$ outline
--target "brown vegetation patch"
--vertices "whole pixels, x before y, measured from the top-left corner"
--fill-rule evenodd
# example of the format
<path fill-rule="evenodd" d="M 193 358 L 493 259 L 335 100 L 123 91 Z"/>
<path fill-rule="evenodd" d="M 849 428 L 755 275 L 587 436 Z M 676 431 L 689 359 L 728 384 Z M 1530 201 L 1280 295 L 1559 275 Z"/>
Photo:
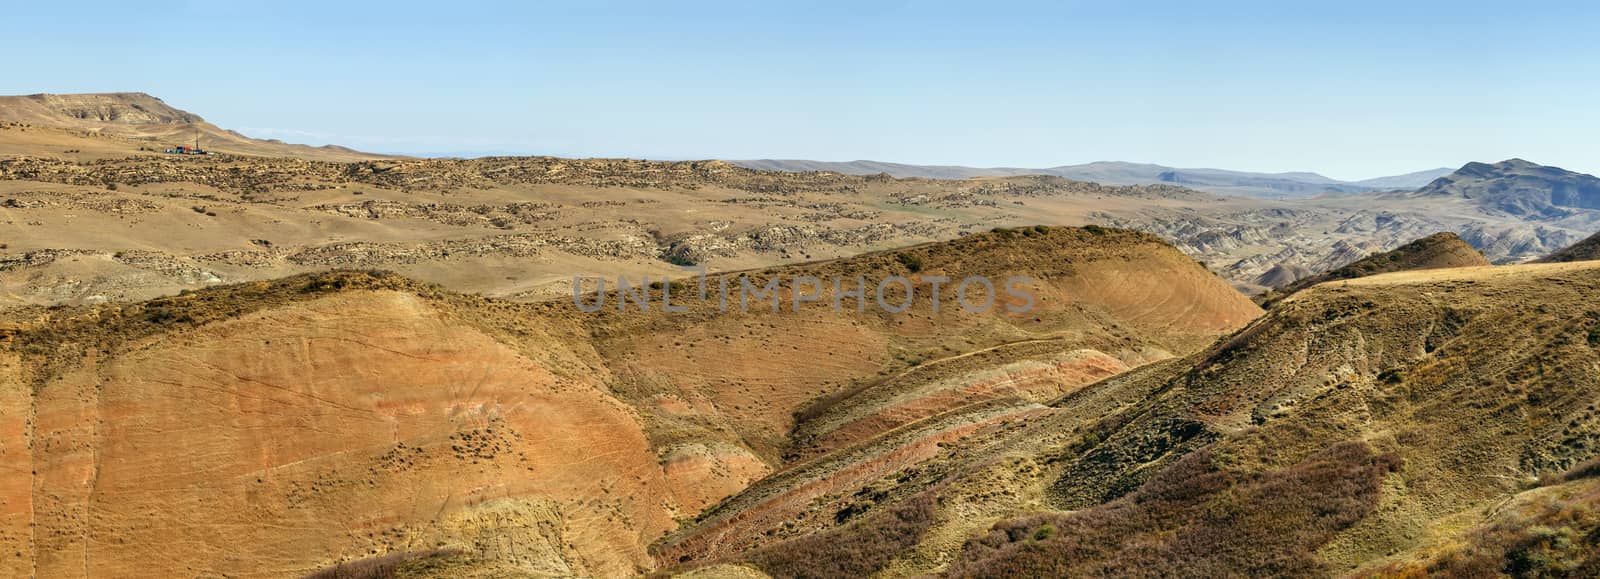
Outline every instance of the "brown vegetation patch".
<path fill-rule="evenodd" d="M 1313 551 L 1340 531 L 1364 516 L 1377 504 L 1380 481 L 1400 465 L 1396 456 L 1377 454 L 1360 442 L 1346 442 L 1331 447 L 1290 467 L 1258 474 L 1229 471 L 1216 465 L 1209 447 L 1185 457 L 1130 495 L 1098 507 L 1067 514 L 1042 514 L 1000 522 L 985 536 L 969 542 L 949 574 L 964 577 L 1071 576 L 1273 576 L 1304 575 L 1324 571 Z"/>

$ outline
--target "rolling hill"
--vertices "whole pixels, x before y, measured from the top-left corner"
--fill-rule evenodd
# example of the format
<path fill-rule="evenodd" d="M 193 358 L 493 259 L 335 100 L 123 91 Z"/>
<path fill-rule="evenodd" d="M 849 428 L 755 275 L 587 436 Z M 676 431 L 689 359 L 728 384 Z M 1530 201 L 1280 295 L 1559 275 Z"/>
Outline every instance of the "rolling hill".
<path fill-rule="evenodd" d="M 658 545 L 657 559 L 680 570 L 756 571 L 772 576 L 919 576 L 1392 576 L 1423 572 L 1470 575 L 1472 569 L 1524 569 L 1532 576 L 1595 568 L 1598 553 L 1591 542 L 1560 540 L 1594 533 L 1600 522 L 1583 514 L 1600 489 L 1591 460 L 1600 425 L 1593 407 L 1596 311 L 1589 296 L 1600 289 L 1600 269 L 1592 263 L 1474 267 L 1402 272 L 1325 283 L 1302 292 L 1232 336 L 1185 358 L 1153 364 L 1077 389 L 1005 427 L 949 443 L 936 456 L 858 484 L 794 496 L 796 484 L 773 476 L 758 482 Z M 776 503 L 788 510 L 783 516 L 749 515 L 756 505 Z"/>
<path fill-rule="evenodd" d="M 177 109 L 148 94 L 132 92 L 89 94 L 38 94 L 22 96 L 0 96 L 0 122 L 37 129 L 29 138 L 7 138 L 0 152 L 59 153 L 65 145 L 88 150 L 112 149 L 127 152 L 149 149 L 157 151 L 181 145 L 190 147 L 198 140 L 202 149 L 223 153 L 278 157 L 291 157 L 335 161 L 371 160 L 391 157 L 364 153 L 337 146 L 313 147 L 252 138 L 215 126 L 197 115 Z"/>

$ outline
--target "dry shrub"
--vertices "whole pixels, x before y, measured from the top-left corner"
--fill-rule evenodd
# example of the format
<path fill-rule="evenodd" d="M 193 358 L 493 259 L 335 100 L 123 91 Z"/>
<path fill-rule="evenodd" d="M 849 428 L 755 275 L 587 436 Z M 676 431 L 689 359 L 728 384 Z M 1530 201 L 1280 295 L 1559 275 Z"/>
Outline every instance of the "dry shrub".
<path fill-rule="evenodd" d="M 948 574 L 959 577 L 1132 576 L 1188 577 L 1299 576 L 1325 572 L 1314 550 L 1360 519 L 1377 504 L 1382 477 L 1399 467 L 1399 459 L 1392 454 L 1378 455 L 1362 442 L 1345 442 L 1326 449 L 1293 466 L 1264 473 L 1237 473 L 1214 466 L 1210 446 L 1190 454 L 1123 498 L 1082 511 L 1033 515 L 999 523 L 985 536 L 969 541 Z"/>
<path fill-rule="evenodd" d="M 1369 576 L 1394 577 L 1419 577 L 1434 576 L 1457 577 L 1600 577 L 1600 508 L 1600 490 L 1591 485 L 1584 496 L 1572 498 L 1549 498 L 1502 516 L 1494 522 L 1472 531 L 1461 544 L 1452 545 L 1428 560 L 1397 563 L 1372 571 Z"/>
<path fill-rule="evenodd" d="M 1561 474 L 1561 481 L 1564 482 L 1600 476 L 1600 455 L 1577 464 Z"/>
<path fill-rule="evenodd" d="M 437 549 L 427 551 L 395 553 L 340 563 L 308 575 L 303 579 L 390 579 L 398 576 L 402 567 L 412 567 L 434 560 L 444 560 L 462 555 L 460 550 Z"/>
<path fill-rule="evenodd" d="M 850 524 L 827 532 L 808 535 L 773 545 L 751 555 L 746 559 L 774 578 L 810 578 L 865 577 L 880 570 L 901 552 L 916 545 L 935 521 L 936 501 L 931 490 Z"/>

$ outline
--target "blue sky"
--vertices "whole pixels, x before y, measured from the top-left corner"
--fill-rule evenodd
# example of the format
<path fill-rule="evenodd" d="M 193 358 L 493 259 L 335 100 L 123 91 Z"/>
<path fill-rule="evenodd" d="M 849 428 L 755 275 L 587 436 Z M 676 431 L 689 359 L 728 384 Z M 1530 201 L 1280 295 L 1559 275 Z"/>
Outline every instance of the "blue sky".
<path fill-rule="evenodd" d="M 1315 170 L 1336 178 L 1353 179 L 1512 157 L 1599 173 L 1600 8 L 1589 2 L 804 2 L 365 2 L 20 2 L 9 5 L 0 44 L 11 55 L 0 78 L 0 93 L 143 91 L 247 135 L 409 154 L 508 152 L 570 156 L 865 159 L 934 164 L 1042 166 L 1113 160 L 1265 171 Z"/>

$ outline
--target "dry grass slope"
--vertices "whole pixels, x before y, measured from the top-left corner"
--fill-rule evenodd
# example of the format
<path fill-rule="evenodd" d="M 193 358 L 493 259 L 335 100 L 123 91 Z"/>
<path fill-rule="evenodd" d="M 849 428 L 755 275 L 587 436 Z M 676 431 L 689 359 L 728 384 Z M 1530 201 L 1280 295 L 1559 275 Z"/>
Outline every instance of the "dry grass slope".
<path fill-rule="evenodd" d="M 1600 417 L 1591 393 L 1600 385 L 1600 313 L 1588 297 L 1600 290 L 1600 267 L 1588 263 L 1464 268 L 1401 272 L 1322 284 L 1275 308 L 1239 332 L 1183 359 L 1149 365 L 1073 391 L 1044 409 L 953 442 L 931 459 L 831 492 L 854 500 L 815 499 L 813 508 L 824 513 L 850 511 L 843 523 L 802 523 L 798 532 L 775 520 L 766 536 L 788 539 L 865 523 L 929 492 L 939 507 L 918 544 L 900 551 L 878 571 L 893 576 L 944 573 L 979 576 L 1107 574 L 1222 576 L 1241 574 L 1339 575 L 1435 565 L 1433 556 L 1466 544 L 1464 553 L 1486 553 L 1486 565 L 1527 569 L 1581 569 L 1590 556 L 1588 520 L 1579 506 L 1535 507 L 1551 490 L 1534 488 L 1589 459 L 1600 442 Z M 1527 516 L 1472 536 L 1462 522 L 1497 513 L 1507 503 L 1530 505 Z M 757 512 L 736 498 L 720 507 L 732 513 Z M 699 525 L 709 533 L 728 528 L 710 518 Z M 727 555 L 688 559 L 687 563 L 727 561 Z M 1582 490 L 1585 478 L 1550 488 Z M 1556 531 L 1539 531 L 1539 520 L 1549 520 Z M 670 547 L 658 555 L 686 553 Z"/>

